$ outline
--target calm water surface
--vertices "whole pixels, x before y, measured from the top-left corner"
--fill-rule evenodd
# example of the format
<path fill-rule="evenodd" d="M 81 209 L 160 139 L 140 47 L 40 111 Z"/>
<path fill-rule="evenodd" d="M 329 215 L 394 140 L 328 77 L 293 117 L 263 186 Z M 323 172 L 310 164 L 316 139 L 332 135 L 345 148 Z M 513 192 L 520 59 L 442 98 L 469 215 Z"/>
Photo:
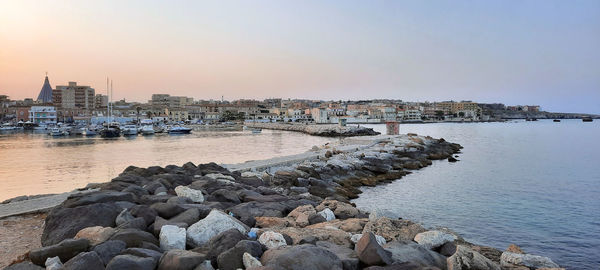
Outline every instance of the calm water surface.
<path fill-rule="evenodd" d="M 537 122 L 440 124 L 401 125 L 401 133 L 413 132 L 438 137 L 461 144 L 464 148 L 457 163 L 441 161 L 387 185 L 363 189 L 364 193 L 354 201 L 359 207 L 370 209 L 374 206 L 395 217 L 402 217 L 417 221 L 429 227 L 449 227 L 473 242 L 490 245 L 503 250 L 514 242 L 527 252 L 551 257 L 554 261 L 570 269 L 600 269 L 600 121 L 589 123 L 573 120 L 564 120 L 558 124 L 547 120 Z M 383 125 L 373 126 L 380 131 L 384 130 Z"/>
<path fill-rule="evenodd" d="M 315 145 L 321 145 L 331 140 L 331 138 L 316 137 L 293 132 L 263 130 L 262 134 L 252 134 L 248 132 L 195 132 L 189 135 L 178 135 L 158 134 L 153 136 L 123 137 L 116 139 L 111 139 L 76 137 L 65 137 L 53 138 L 44 134 L 21 133 L 15 134 L 0 134 L 0 201 L 22 195 L 28 195 L 65 192 L 82 187 L 91 182 L 106 182 L 118 175 L 129 165 L 144 167 L 156 165 L 165 166 L 170 164 L 181 165 L 189 161 L 196 164 L 211 162 L 229 164 L 301 153 L 305 152 Z"/>

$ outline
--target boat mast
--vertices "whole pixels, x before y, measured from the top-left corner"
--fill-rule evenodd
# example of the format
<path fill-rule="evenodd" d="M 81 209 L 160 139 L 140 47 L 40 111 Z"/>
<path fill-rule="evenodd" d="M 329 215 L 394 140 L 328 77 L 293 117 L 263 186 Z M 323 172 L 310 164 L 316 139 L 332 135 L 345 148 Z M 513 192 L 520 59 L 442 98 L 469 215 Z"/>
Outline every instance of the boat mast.
<path fill-rule="evenodd" d="M 110 103 L 108 99 L 107 101 L 107 113 L 106 117 L 107 121 L 107 128 L 110 123 Z M 109 79 L 108 76 L 106 82 L 107 98 L 110 96 L 109 89 Z"/>

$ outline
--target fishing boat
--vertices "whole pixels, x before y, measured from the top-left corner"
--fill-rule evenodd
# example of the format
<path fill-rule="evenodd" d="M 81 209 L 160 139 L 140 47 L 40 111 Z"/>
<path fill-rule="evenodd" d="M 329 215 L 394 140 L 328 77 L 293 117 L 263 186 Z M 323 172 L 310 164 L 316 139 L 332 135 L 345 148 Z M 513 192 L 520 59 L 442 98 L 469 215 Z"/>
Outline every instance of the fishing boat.
<path fill-rule="evenodd" d="M 558 119 L 554 119 L 553 122 L 560 122 L 562 121 Z"/>
<path fill-rule="evenodd" d="M 594 120 L 590 117 L 583 117 L 582 120 L 584 122 L 591 122 Z"/>
<path fill-rule="evenodd" d="M 190 134 L 192 129 L 190 128 L 185 127 L 177 125 L 175 126 L 171 126 L 173 127 L 168 128 L 168 133 L 171 134 Z"/>
<path fill-rule="evenodd" d="M 138 134 L 138 130 L 136 125 L 131 125 L 125 125 L 122 130 L 123 135 L 126 136 L 134 136 Z"/>
<path fill-rule="evenodd" d="M 141 131 L 142 135 L 151 135 L 155 134 L 155 131 L 152 125 L 144 125 L 143 127 L 142 125 Z"/>

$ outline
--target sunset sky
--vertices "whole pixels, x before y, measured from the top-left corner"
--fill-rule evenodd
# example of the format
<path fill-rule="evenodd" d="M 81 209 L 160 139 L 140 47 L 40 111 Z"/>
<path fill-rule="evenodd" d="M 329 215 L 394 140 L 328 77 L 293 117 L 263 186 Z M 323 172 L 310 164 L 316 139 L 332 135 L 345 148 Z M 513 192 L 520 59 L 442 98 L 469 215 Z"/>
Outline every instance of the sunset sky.
<path fill-rule="evenodd" d="M 524 1 L 518 0 L 478 1 L 218 1 L 57 1 L 0 0 L 0 93 L 18 99 L 37 96 L 47 70 L 52 87 L 73 81 L 94 87 L 98 93 L 105 93 L 105 77 L 114 79 L 115 98 L 146 102 L 154 92 L 189 96 L 199 99 L 269 98 L 354 99 L 390 98 L 416 101 L 469 100 L 510 104 L 540 104 L 544 110 L 555 111 L 600 113 L 600 1 Z"/>

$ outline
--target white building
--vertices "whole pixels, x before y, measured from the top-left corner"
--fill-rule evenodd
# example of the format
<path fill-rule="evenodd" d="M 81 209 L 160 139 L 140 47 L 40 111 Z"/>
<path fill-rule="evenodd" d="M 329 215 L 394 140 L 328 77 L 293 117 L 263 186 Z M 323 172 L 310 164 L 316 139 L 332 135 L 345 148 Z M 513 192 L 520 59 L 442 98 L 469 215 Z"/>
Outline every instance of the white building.
<path fill-rule="evenodd" d="M 55 107 L 51 106 L 32 106 L 30 110 L 29 111 L 29 118 L 31 122 L 38 124 L 56 124 L 57 122 L 57 115 Z"/>
<path fill-rule="evenodd" d="M 420 110 L 405 110 L 404 112 L 403 121 L 407 121 L 411 122 L 422 121 L 421 115 L 422 117 L 422 115 Z"/>

